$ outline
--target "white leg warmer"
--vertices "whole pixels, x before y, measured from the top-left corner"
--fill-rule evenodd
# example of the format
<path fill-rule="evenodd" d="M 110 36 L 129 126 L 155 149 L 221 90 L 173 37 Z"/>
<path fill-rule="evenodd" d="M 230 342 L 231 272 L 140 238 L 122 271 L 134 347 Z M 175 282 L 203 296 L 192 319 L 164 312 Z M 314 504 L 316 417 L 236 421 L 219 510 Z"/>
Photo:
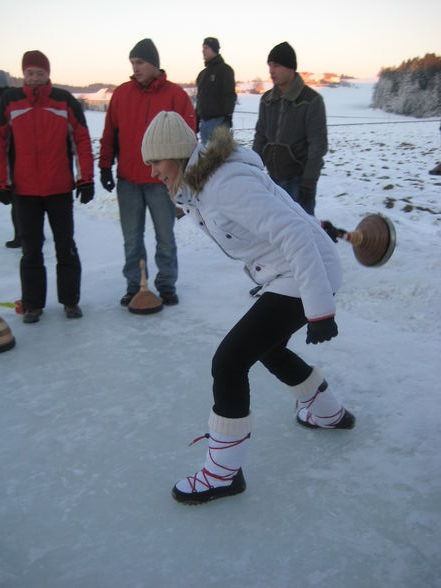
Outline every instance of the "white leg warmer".
<path fill-rule="evenodd" d="M 335 397 L 318 369 L 314 368 L 309 377 L 299 385 L 290 387 L 297 396 L 296 409 L 298 412 L 298 416 L 303 422 L 307 422 L 313 425 L 326 428 L 333 428 L 341 419 L 345 411 L 342 405 Z"/>
<path fill-rule="evenodd" d="M 230 485 L 234 477 L 243 465 L 251 430 L 251 414 L 244 418 L 232 419 L 219 416 L 212 411 L 209 418 L 209 432 L 206 436 L 208 440 L 208 449 L 204 467 L 193 475 L 179 481 L 175 486 L 179 491 L 187 493 L 202 492 L 217 487 Z"/>

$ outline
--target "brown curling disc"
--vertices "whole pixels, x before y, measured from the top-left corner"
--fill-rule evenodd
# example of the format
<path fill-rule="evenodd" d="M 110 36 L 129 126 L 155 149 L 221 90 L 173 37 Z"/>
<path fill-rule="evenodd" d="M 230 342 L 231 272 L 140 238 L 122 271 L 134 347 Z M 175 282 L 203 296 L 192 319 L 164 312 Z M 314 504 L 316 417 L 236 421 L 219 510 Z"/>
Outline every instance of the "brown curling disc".
<path fill-rule="evenodd" d="M 393 223 L 385 216 L 378 214 L 373 214 L 365 217 L 357 226 L 354 232 L 361 234 L 362 238 L 360 245 L 353 245 L 353 249 L 355 257 L 362 265 L 370 267 L 379 266 L 387 262 L 391 256 L 395 248 L 396 240 L 396 235 Z"/>

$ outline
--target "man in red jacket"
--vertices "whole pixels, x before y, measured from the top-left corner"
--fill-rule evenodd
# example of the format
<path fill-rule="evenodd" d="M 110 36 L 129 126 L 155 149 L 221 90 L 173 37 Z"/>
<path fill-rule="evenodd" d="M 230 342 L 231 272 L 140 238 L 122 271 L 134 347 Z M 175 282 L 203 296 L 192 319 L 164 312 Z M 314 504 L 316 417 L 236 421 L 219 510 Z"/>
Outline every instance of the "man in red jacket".
<path fill-rule="evenodd" d="M 50 65 L 46 56 L 38 50 L 25 52 L 22 61 L 24 84 L 22 88 L 10 88 L 3 94 L 0 105 L 0 199 L 14 198 L 21 232 L 23 253 L 20 265 L 20 271 L 22 288 L 23 320 L 26 324 L 38 322 L 46 302 L 46 271 L 42 249 L 44 240 L 43 226 L 46 212 L 53 233 L 57 262 L 57 278 L 58 300 L 63 305 L 67 318 L 80 318 L 83 314 L 78 304 L 80 296 L 81 265 L 74 238 L 72 190 L 76 187 L 76 195 L 83 204 L 89 202 L 94 196 L 92 148 L 85 118 L 79 103 L 68 91 L 52 87 L 50 80 Z M 7 157 L 12 146 L 12 165 Z M 75 158 L 76 179 L 73 174 L 73 162 Z"/>
<path fill-rule="evenodd" d="M 153 222 L 156 239 L 156 251 L 155 260 L 158 271 L 154 283 L 165 305 L 177 304 L 176 283 L 178 270 L 176 245 L 173 231 L 175 216 L 175 207 L 164 184 L 151 176 L 151 169 L 143 163 L 141 152 L 142 138 L 152 119 L 161 111 L 177 111 L 194 131 L 196 119 L 194 109 L 188 96 L 180 86 L 167 80 L 165 71 L 161 69 L 158 52 L 151 39 L 143 39 L 134 46 L 128 55 L 134 72 L 130 80 L 115 89 L 108 109 L 102 138 L 99 165 L 101 169 L 101 181 L 104 188 L 111 192 L 115 186 L 112 171 L 113 162 L 117 159 L 117 193 L 122 231 L 124 240 L 125 262 L 123 273 L 127 282 L 126 294 L 120 300 L 121 306 L 127 306 L 139 289 L 140 281 L 140 260 L 147 258 L 144 238 L 146 211 L 148 207 Z"/>

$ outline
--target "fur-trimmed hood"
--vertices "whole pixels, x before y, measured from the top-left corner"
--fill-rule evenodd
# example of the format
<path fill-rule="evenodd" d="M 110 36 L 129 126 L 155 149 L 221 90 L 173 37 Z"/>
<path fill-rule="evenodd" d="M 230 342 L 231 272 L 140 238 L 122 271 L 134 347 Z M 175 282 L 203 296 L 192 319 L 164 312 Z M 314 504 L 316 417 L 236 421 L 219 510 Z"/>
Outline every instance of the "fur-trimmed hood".
<path fill-rule="evenodd" d="M 195 195 L 199 194 L 203 189 L 207 182 L 224 163 L 231 161 L 239 161 L 242 163 L 256 166 L 263 170 L 263 165 L 258 155 L 249 149 L 245 149 L 238 144 L 234 139 L 229 129 L 223 126 L 219 126 L 214 130 L 213 137 L 206 147 L 199 145 L 192 154 L 187 166 L 184 177 L 184 182 Z"/>

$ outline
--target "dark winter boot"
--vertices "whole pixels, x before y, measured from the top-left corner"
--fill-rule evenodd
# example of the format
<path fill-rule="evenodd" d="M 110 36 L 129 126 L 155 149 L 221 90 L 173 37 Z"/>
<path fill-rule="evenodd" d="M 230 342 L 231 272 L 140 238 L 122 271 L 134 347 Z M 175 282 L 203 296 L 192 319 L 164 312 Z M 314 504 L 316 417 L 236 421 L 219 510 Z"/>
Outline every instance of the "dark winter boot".
<path fill-rule="evenodd" d="M 429 174 L 434 175 L 441 175 L 441 163 L 438 164 L 438 165 L 433 168 L 433 169 L 429 171 Z"/>
<path fill-rule="evenodd" d="M 43 313 L 43 309 L 29 309 L 24 312 L 23 317 L 23 323 L 30 324 L 38 322 L 40 319 L 40 317 Z"/>
<path fill-rule="evenodd" d="M 334 396 L 327 383 L 318 369 L 314 368 L 309 377 L 299 385 L 291 387 L 297 397 L 296 406 L 296 419 L 299 424 L 308 428 L 347 429 L 353 428 L 355 424 L 355 418 L 350 412 L 346 410 Z"/>
<path fill-rule="evenodd" d="M 209 418 L 209 433 L 194 440 L 194 443 L 205 437 L 208 441 L 208 449 L 204 467 L 193 475 L 179 481 L 172 490 L 172 496 L 179 502 L 189 504 L 199 504 L 219 498 L 234 495 L 242 492 L 247 488 L 242 469 L 251 429 L 251 416 L 235 419 L 231 419 L 219 416 L 212 411 Z"/>
<path fill-rule="evenodd" d="M 81 308 L 77 305 L 69 306 L 65 305 L 64 308 L 66 318 L 70 319 L 74 319 L 81 318 L 83 315 Z"/>
<path fill-rule="evenodd" d="M 8 248 L 20 248 L 22 245 L 21 239 L 18 237 L 14 237 L 14 239 L 10 240 L 5 243 L 5 246 Z"/>
<path fill-rule="evenodd" d="M 125 295 L 124 294 L 120 300 L 121 307 L 122 306 L 127 307 L 132 299 L 136 294 L 136 292 L 127 292 Z"/>

